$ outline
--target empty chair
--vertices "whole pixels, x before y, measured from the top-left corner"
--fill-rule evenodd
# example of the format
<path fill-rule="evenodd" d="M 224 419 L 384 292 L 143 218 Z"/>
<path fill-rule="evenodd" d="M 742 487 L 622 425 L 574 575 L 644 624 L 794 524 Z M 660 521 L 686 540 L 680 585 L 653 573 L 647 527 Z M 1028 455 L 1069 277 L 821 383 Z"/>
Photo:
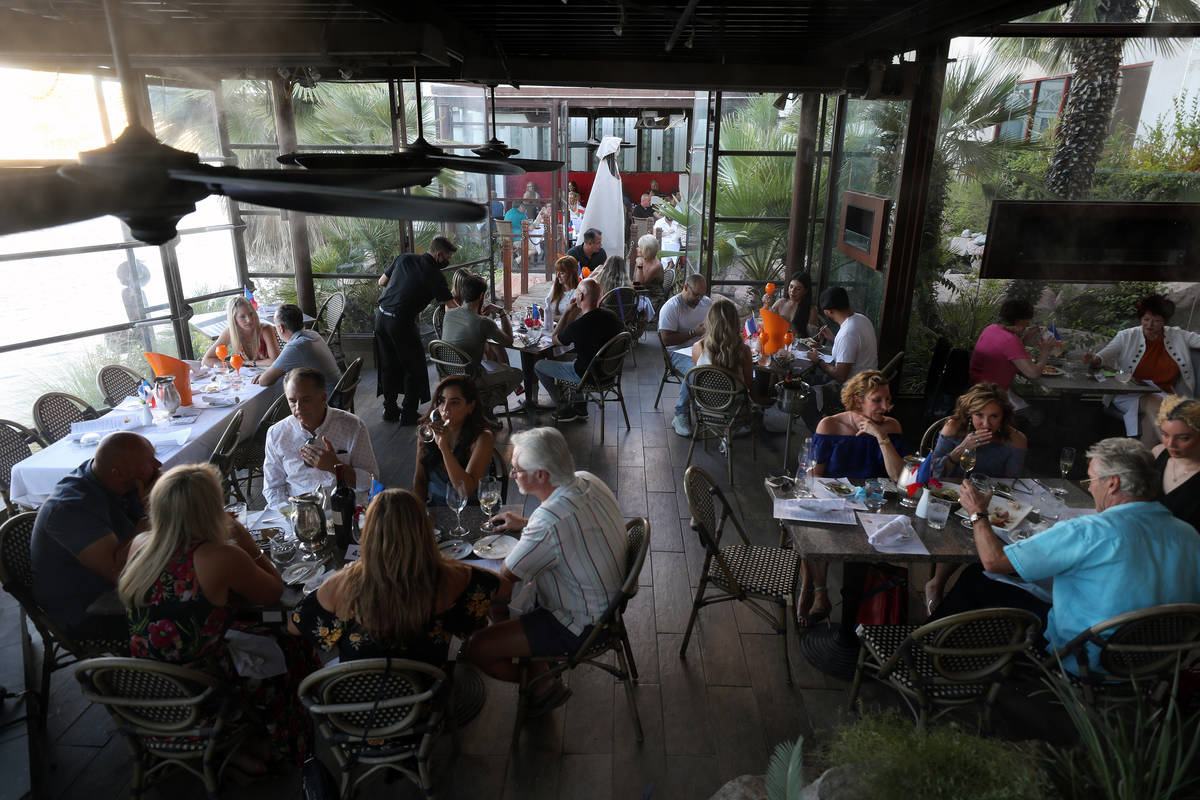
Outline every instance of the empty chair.
<path fill-rule="evenodd" d="M 880 370 L 885 378 L 890 382 L 895 379 L 899 371 L 900 365 L 905 353 L 902 349 L 886 363 Z"/>
<path fill-rule="evenodd" d="M 137 391 L 144 378 L 133 370 L 121 365 L 105 365 L 98 371 L 96 381 L 105 406 L 114 407 L 122 402 L 124 398 L 137 395 Z"/>
<path fill-rule="evenodd" d="M 248 502 L 246 497 L 239 488 L 236 472 L 233 468 L 233 454 L 238 442 L 244 416 L 244 411 L 240 408 L 231 416 L 230 420 L 217 443 L 209 460 L 218 470 L 222 477 L 222 487 L 226 501 L 231 493 L 242 503 Z"/>
<path fill-rule="evenodd" d="M 917 454 L 922 457 L 927 457 L 933 450 L 936 444 L 940 432 L 945 425 L 951 418 L 949 415 L 936 421 L 928 427 L 922 436 Z"/>
<path fill-rule="evenodd" d="M 339 291 L 326 298 L 318 312 L 313 328 L 324 337 L 326 344 L 340 356 L 343 352 L 340 329 L 343 321 L 347 300 L 345 292 Z"/>
<path fill-rule="evenodd" d="M 499 383 L 486 386 L 479 383 L 479 368 L 472 364 L 470 356 L 460 348 L 439 339 L 430 342 L 428 349 L 430 360 L 434 363 L 439 379 L 454 375 L 461 375 L 469 377 L 475 381 L 486 416 L 490 416 L 491 411 L 497 406 L 503 405 L 507 418 L 509 430 L 513 431 L 513 425 L 508 404 L 508 394 L 506 385 Z"/>
<path fill-rule="evenodd" d="M 707 441 L 714 438 L 718 440 L 726 457 L 729 482 L 733 483 L 733 443 L 735 430 L 745 426 L 753 427 L 753 408 L 746 390 L 738 386 L 734 372 L 711 364 L 692 368 L 685 377 L 691 402 L 694 421 L 691 443 L 686 464 L 690 465 L 697 439 L 703 440 L 707 450 Z M 751 429 L 752 456 L 756 459 L 756 439 Z"/>
<path fill-rule="evenodd" d="M 34 423 L 40 435 L 47 444 L 52 444 L 70 433 L 72 423 L 99 418 L 97 411 L 83 399 L 67 393 L 59 392 L 49 392 L 41 396 L 35 401 L 32 414 Z"/>
<path fill-rule="evenodd" d="M 583 394 L 586 402 L 594 402 L 598 404 L 601 416 L 601 444 L 605 436 L 605 411 L 607 402 L 619 402 L 628 430 L 630 425 L 621 386 L 624 358 L 632 351 L 633 341 L 631 334 L 624 332 L 614 337 L 601 347 L 588 365 L 584 373 L 574 381 L 558 379 L 557 386 L 560 398 L 578 393 Z M 566 404 L 560 399 L 560 407 Z"/>
<path fill-rule="evenodd" d="M 11 500 L 10 493 L 12 469 L 17 463 L 33 454 L 32 445 L 45 446 L 38 434 L 13 421 L 0 419 L 0 493 L 9 516 L 15 515 L 20 509 Z"/>
<path fill-rule="evenodd" d="M 362 358 L 358 357 L 345 370 L 329 394 L 328 402 L 330 406 L 353 413 L 355 394 L 359 384 L 362 365 Z"/>

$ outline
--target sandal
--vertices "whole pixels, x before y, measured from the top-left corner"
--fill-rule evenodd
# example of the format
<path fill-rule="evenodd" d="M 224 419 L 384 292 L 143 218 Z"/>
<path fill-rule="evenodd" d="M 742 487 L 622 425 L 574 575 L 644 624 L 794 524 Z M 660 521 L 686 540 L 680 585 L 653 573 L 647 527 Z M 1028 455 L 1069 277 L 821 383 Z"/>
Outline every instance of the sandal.
<path fill-rule="evenodd" d="M 943 585 L 935 585 L 932 580 L 925 583 L 924 592 L 925 606 L 928 615 L 932 615 L 933 612 L 943 599 Z"/>
<path fill-rule="evenodd" d="M 796 593 L 796 599 L 795 618 L 798 626 L 801 624 L 801 620 L 808 616 L 805 610 L 804 595 L 813 593 L 812 589 L 808 588 L 801 584 Z"/>
<path fill-rule="evenodd" d="M 804 628 L 810 627 L 827 619 L 831 612 L 831 607 L 827 607 L 818 611 L 810 613 L 806 615 L 798 616 L 797 621 L 798 626 Z M 823 586 L 813 587 L 814 601 L 816 592 L 825 592 L 827 595 L 827 587 Z"/>

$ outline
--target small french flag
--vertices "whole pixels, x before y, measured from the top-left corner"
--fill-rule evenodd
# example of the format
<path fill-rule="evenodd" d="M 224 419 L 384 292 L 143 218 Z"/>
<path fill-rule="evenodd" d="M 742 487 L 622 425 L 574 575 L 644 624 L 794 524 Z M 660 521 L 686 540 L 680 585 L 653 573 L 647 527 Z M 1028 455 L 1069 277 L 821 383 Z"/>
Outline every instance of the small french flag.
<path fill-rule="evenodd" d="M 1053 321 L 1052 320 L 1048 328 L 1049 331 L 1053 336 L 1056 341 L 1061 343 L 1062 339 Z"/>
<path fill-rule="evenodd" d="M 757 328 L 754 316 L 750 315 L 747 319 L 744 325 L 744 333 L 746 338 L 753 338 L 757 333 Z"/>
<path fill-rule="evenodd" d="M 255 298 L 253 293 L 249 287 L 244 287 L 244 297 L 249 300 L 256 309 L 258 308 L 258 304 Z"/>

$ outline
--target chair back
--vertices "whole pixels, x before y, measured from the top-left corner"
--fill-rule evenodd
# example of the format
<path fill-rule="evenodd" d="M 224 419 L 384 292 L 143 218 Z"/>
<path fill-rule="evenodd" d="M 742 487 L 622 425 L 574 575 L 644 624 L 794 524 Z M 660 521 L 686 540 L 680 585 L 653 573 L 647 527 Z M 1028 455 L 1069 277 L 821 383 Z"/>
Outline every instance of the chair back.
<path fill-rule="evenodd" d="M 326 298 L 318 312 L 314 326 L 324 337 L 327 344 L 332 344 L 333 339 L 340 333 L 340 327 L 342 323 L 347 302 L 345 292 L 339 291 Z"/>
<path fill-rule="evenodd" d="M 105 365 L 98 371 L 96 379 L 98 389 L 103 399 L 104 404 L 110 407 L 118 405 L 124 398 L 137 395 L 137 391 L 144 378 L 131 369 L 122 365 Z"/>
<path fill-rule="evenodd" d="M 609 291 L 601 298 L 599 306 L 616 313 L 624 325 L 629 326 L 637 323 L 639 314 L 637 293 L 630 287 L 619 287 Z"/>
<path fill-rule="evenodd" d="M 501 485 L 501 504 L 507 504 L 508 497 L 509 475 L 508 465 L 505 459 L 499 450 L 493 447 L 490 466 L 489 467 L 489 476 L 498 479 Z"/>
<path fill-rule="evenodd" d="M 282 394 L 268 407 L 261 418 L 249 443 L 259 448 L 258 452 L 265 453 L 265 443 L 268 430 L 275 424 L 287 416 L 290 412 L 287 401 L 286 395 Z M 260 458 L 257 466 L 262 467 L 262 459 Z"/>
<path fill-rule="evenodd" d="M 475 371 L 468 354 L 450 343 L 438 339 L 430 342 L 428 349 L 430 359 L 434 362 L 439 379 L 454 375 L 462 375 L 475 378 Z"/>
<path fill-rule="evenodd" d="M 222 700 L 231 693 L 216 678 L 197 670 L 149 659 L 118 657 L 102 657 L 83 661 L 75 665 L 75 673 L 85 699 L 104 706 L 122 727 L 122 732 L 133 736 L 149 749 L 165 751 L 180 748 L 170 740 L 179 737 L 213 737 L 214 718 L 222 711 Z"/>
<path fill-rule="evenodd" d="M 951 416 L 946 416 L 936 421 L 927 428 L 921 439 L 918 454 L 922 457 L 926 457 L 934 449 L 939 433 L 944 426 L 951 418 Z"/>
<path fill-rule="evenodd" d="M 580 381 L 581 388 L 603 389 L 620 383 L 624 360 L 633 347 L 633 336 L 627 332 L 622 332 L 611 339 L 601 347 L 588 365 Z"/>
<path fill-rule="evenodd" d="M 244 409 L 238 409 L 231 417 L 216 445 L 208 461 L 216 466 L 223 474 L 228 471 L 233 451 L 238 443 L 241 428 L 244 417 Z"/>
<path fill-rule="evenodd" d="M 718 554 L 726 520 L 732 520 L 740 532 L 740 525 L 728 501 L 711 476 L 699 466 L 691 466 L 686 469 L 684 480 L 685 493 L 690 510 L 692 527 L 697 531 L 709 557 Z"/>
<path fill-rule="evenodd" d="M 441 670 L 422 662 L 400 659 L 375 658 L 350 661 L 323 668 L 305 678 L 298 688 L 299 698 L 317 724 L 317 729 L 330 745 L 347 751 L 358 750 L 364 737 L 368 738 L 367 749 L 376 746 L 376 741 L 432 732 L 439 726 L 443 716 L 445 675 Z"/>
<path fill-rule="evenodd" d="M 1118 615 L 1089 628 L 1066 645 L 1060 653 L 1060 658 L 1075 657 L 1081 678 L 1087 679 L 1091 671 L 1088 644 L 1100 647 L 1099 663 L 1105 674 L 1096 677 L 1103 681 L 1148 682 L 1171 675 L 1178 664 L 1187 662 L 1189 654 L 1200 653 L 1200 604 L 1181 603 L 1161 605 Z"/>
<path fill-rule="evenodd" d="M 658 336 L 665 369 L 669 375 L 682 379 L 683 375 L 675 368 L 672 362 L 670 350 L 663 339 L 663 330 L 658 330 Z"/>
<path fill-rule="evenodd" d="M 675 294 L 676 269 L 671 267 L 664 268 L 663 279 L 664 293 L 667 298 Z"/>
<path fill-rule="evenodd" d="M 32 415 L 35 426 L 43 439 L 50 445 L 69 434 L 72 423 L 86 420 L 97 419 L 99 415 L 94 408 L 84 400 L 71 394 L 60 392 L 49 392 L 41 396 L 34 402 Z"/>
<path fill-rule="evenodd" d="M 11 471 L 17 463 L 33 454 L 32 444 L 44 444 L 36 433 L 13 421 L 0 419 L 0 491 L 11 514 L 14 510 L 8 495 L 11 485 Z"/>
<path fill-rule="evenodd" d="M 981 683 L 988 680 L 1007 667 L 1014 658 L 1028 650 L 1042 626 L 1038 617 L 1029 611 L 1012 608 L 991 608 L 960 613 L 931 622 L 914 630 L 899 648 L 900 657 L 911 667 L 918 660 L 928 660 L 935 678 L 917 678 L 927 684 Z M 917 675 L 919 670 L 911 669 L 910 674 Z"/>
<path fill-rule="evenodd" d="M 444 303 L 435 305 L 432 317 L 432 323 L 437 339 L 442 339 L 444 322 L 446 311 L 446 307 Z"/>
<path fill-rule="evenodd" d="M 360 379 L 362 364 L 362 357 L 357 357 L 345 370 L 329 394 L 329 404 L 333 407 L 352 412 L 354 411 L 354 398 Z"/>
<path fill-rule="evenodd" d="M 627 547 L 624 578 L 619 591 L 610 601 L 601 617 L 594 625 L 590 633 L 567 661 L 571 667 L 597 653 L 597 644 L 602 644 L 602 637 L 607 637 L 608 646 L 620 646 L 612 628 L 626 609 L 628 602 L 638 593 L 640 573 L 644 565 L 650 543 L 650 523 L 644 518 L 639 517 L 626 522 Z"/>
<path fill-rule="evenodd" d="M 686 383 L 694 408 L 699 414 L 724 418 L 738 413 L 745 406 L 746 390 L 738 386 L 736 377 L 732 371 L 715 365 L 704 365 L 691 368 L 685 377 Z"/>

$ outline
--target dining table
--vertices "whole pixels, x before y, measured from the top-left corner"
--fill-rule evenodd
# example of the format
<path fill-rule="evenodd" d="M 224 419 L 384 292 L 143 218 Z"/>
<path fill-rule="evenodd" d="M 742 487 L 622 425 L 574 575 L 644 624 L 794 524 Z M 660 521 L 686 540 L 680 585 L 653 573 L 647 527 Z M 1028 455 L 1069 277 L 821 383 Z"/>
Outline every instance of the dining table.
<path fill-rule="evenodd" d="M 164 470 L 179 464 L 207 462 L 230 419 L 239 409 L 244 412 L 238 440 L 249 439 L 254 433 L 262 416 L 283 391 L 282 380 L 271 386 L 259 386 L 249 380 L 261 370 L 243 366 L 240 371 L 241 385 L 236 388 L 229 386 L 213 393 L 205 390 L 217 375 L 206 368 L 192 375 L 192 405 L 179 407 L 173 416 L 144 427 L 135 425 L 142 404 L 137 397 L 128 397 L 104 415 L 94 427 L 129 431 L 143 435 L 151 441 Z M 93 456 L 96 445 L 82 445 L 77 436 L 69 435 L 14 465 L 11 474 L 10 495 L 14 503 L 36 509 L 48 498 L 60 480 Z"/>
<path fill-rule="evenodd" d="M 902 506 L 898 494 L 891 494 L 879 514 L 908 516 L 922 547 L 910 548 L 908 552 L 881 551 L 871 544 L 862 525 L 776 519 L 800 558 L 829 562 L 840 562 L 842 566 L 841 619 L 837 624 L 819 625 L 805 631 L 798 639 L 799 650 L 812 665 L 831 676 L 846 680 L 853 676 L 859 652 L 859 641 L 856 632 L 858 612 L 863 598 L 863 586 L 869 564 L 881 562 L 907 565 L 940 563 L 969 564 L 978 560 L 973 531 L 962 524 L 958 515 L 952 513 L 943 529 L 934 529 L 914 513 L 915 509 Z M 1094 512 L 1092 498 L 1072 481 L 1055 478 L 1024 478 L 1012 481 L 1014 499 L 1040 504 L 1065 518 L 1074 514 Z M 1035 508 L 1012 532 L 1019 538 L 1039 532 L 1048 521 L 1038 520 Z M 766 484 L 765 488 L 771 500 L 790 498 L 791 492 Z"/>
<path fill-rule="evenodd" d="M 540 391 L 540 386 L 535 368 L 537 362 L 546 358 L 553 358 L 561 345 L 555 345 L 552 338 L 553 326 L 532 330 L 522 329 L 514 331 L 514 347 L 519 353 L 524 380 L 525 400 L 525 408 L 532 411 L 538 407 L 537 399 Z M 557 398 L 551 397 L 550 404 L 556 404 Z M 572 345 L 565 348 L 564 351 L 574 349 Z"/>

